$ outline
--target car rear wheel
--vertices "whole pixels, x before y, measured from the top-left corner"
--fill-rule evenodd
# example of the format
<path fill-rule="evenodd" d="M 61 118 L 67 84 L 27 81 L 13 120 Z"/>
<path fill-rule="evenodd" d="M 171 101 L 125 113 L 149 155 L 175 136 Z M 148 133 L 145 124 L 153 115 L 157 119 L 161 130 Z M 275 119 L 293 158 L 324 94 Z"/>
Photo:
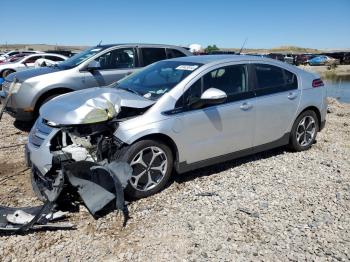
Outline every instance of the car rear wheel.
<path fill-rule="evenodd" d="M 133 173 L 125 190 L 125 194 L 132 199 L 138 199 L 150 196 L 158 192 L 163 189 L 171 175 L 173 168 L 173 157 L 172 152 L 166 144 L 153 140 L 141 140 L 124 149 L 122 155 L 119 159 L 128 162 L 133 169 Z"/>
<path fill-rule="evenodd" d="M 290 140 L 290 148 L 295 151 L 303 151 L 309 149 L 315 141 L 317 133 L 319 130 L 319 125 L 317 117 L 315 112 L 311 110 L 308 110 L 299 115 L 295 122 L 292 129 Z"/>
<path fill-rule="evenodd" d="M 9 69 L 5 70 L 2 72 L 2 78 L 6 78 L 9 74 L 13 73 L 16 71 Z"/>

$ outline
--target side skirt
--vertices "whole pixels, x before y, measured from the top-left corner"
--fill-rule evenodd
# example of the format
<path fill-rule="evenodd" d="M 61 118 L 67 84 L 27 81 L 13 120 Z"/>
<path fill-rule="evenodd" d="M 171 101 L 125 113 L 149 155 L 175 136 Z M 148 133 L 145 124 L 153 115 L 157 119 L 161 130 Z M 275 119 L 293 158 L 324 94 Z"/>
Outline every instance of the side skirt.
<path fill-rule="evenodd" d="M 213 165 L 242 157 L 254 154 L 265 151 L 271 149 L 286 145 L 289 143 L 290 133 L 288 132 L 279 139 L 269 143 L 254 147 L 238 151 L 212 158 L 188 164 L 186 161 L 175 164 L 176 171 L 181 174 L 187 172 L 204 167 Z"/>

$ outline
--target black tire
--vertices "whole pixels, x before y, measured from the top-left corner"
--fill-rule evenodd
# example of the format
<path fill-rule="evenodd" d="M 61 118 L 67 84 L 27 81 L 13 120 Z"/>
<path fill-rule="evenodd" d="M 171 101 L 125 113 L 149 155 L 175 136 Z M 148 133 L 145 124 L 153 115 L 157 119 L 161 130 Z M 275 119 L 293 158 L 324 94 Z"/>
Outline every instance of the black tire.
<path fill-rule="evenodd" d="M 152 140 L 142 140 L 133 144 L 122 149 L 118 158 L 119 160 L 128 162 L 130 164 L 135 157 L 142 151 L 145 150 L 146 154 L 143 159 L 148 166 L 147 160 L 149 160 L 148 151 L 150 147 L 158 148 L 162 150 L 166 157 L 167 164 L 166 165 L 165 174 L 160 178 L 156 176 L 162 175 L 161 171 L 156 171 L 145 168 L 143 165 L 137 164 L 133 165 L 133 175 L 124 191 L 127 197 L 131 199 L 138 199 L 147 197 L 152 195 L 158 192 L 165 187 L 166 184 L 170 177 L 173 170 L 173 155 L 171 150 L 165 143 Z M 135 184 L 136 181 L 134 177 L 138 172 L 146 170 L 145 174 L 147 177 L 147 170 L 154 173 L 151 176 L 152 180 L 156 177 L 156 179 L 160 179 L 158 183 L 153 187 L 149 189 L 144 190 L 135 188 L 132 184 L 132 180 Z M 152 162 L 154 163 L 157 161 L 164 161 L 163 154 L 158 157 L 161 159 L 156 159 Z M 139 180 L 149 178 L 142 175 Z M 151 167 L 154 165 L 152 163 Z M 153 150 L 151 153 L 153 154 Z"/>
<path fill-rule="evenodd" d="M 317 116 L 315 112 L 311 110 L 307 110 L 300 114 L 295 121 L 292 128 L 290 136 L 290 141 L 289 146 L 291 150 L 296 151 L 302 151 L 307 150 L 315 143 L 316 139 L 317 133 L 319 130 L 319 125 Z M 304 127 L 304 132 L 303 131 L 303 126 L 299 124 L 301 124 L 302 119 L 305 119 L 309 121 L 306 125 L 310 124 L 310 128 L 308 130 L 310 133 L 313 129 L 312 127 L 313 125 L 310 120 L 312 119 L 314 122 L 314 130 L 313 135 L 307 134 L 306 130 Z M 305 134 L 304 135 L 304 137 L 298 135 L 301 133 Z M 299 141 L 303 139 L 302 143 Z M 307 143 L 305 142 L 307 139 Z M 304 126 L 305 127 L 305 123 Z"/>
<path fill-rule="evenodd" d="M 4 79 L 10 74 L 16 72 L 14 70 L 8 69 L 6 71 L 5 69 L 2 73 L 2 78 L 4 78 Z"/>
<path fill-rule="evenodd" d="M 40 107 L 49 101 L 58 96 L 62 94 L 63 93 L 60 93 L 56 94 L 50 95 L 43 100 L 39 106 L 38 110 L 39 108 L 40 110 Z"/>

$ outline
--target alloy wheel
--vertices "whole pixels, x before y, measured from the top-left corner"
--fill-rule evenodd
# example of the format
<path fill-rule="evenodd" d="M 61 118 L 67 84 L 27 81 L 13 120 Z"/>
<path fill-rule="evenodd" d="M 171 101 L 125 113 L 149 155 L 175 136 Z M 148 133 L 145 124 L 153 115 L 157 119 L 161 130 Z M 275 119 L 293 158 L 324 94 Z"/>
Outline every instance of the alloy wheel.
<path fill-rule="evenodd" d="M 311 116 L 305 116 L 305 117 L 301 119 L 296 130 L 296 139 L 299 145 L 303 147 L 309 146 L 312 142 L 314 138 L 316 131 L 316 123 L 313 117 Z"/>
<path fill-rule="evenodd" d="M 134 189 L 142 191 L 146 191 L 150 190 L 156 186 L 161 182 L 165 175 L 167 170 L 168 164 L 168 160 L 166 155 L 164 151 L 160 148 L 156 146 L 151 146 L 143 149 L 135 155 L 130 164 L 133 169 L 133 174 L 130 180 L 130 184 Z"/>

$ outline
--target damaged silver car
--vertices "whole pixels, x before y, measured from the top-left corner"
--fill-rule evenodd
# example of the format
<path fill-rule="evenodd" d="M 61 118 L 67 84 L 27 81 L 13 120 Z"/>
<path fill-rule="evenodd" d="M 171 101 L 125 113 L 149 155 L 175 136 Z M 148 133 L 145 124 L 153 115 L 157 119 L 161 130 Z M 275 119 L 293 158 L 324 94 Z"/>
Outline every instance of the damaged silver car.
<path fill-rule="evenodd" d="M 163 188 L 174 169 L 180 173 L 287 144 L 296 151 L 306 150 L 312 146 L 318 133 L 324 126 L 327 106 L 325 89 L 319 77 L 290 65 L 266 58 L 242 56 L 213 55 L 170 59 L 155 63 L 121 80 L 117 84 L 102 88 L 92 88 L 62 95 L 45 104 L 40 111 L 40 116 L 31 130 L 26 150 L 28 163 L 32 168 L 33 189 L 41 196 L 39 184 L 48 177 L 53 178 L 68 167 L 77 172 L 89 163 L 105 166 L 117 161 L 129 163 L 132 168 L 132 174 L 125 189 L 125 194 L 132 198 L 141 198 L 154 194 Z"/>

